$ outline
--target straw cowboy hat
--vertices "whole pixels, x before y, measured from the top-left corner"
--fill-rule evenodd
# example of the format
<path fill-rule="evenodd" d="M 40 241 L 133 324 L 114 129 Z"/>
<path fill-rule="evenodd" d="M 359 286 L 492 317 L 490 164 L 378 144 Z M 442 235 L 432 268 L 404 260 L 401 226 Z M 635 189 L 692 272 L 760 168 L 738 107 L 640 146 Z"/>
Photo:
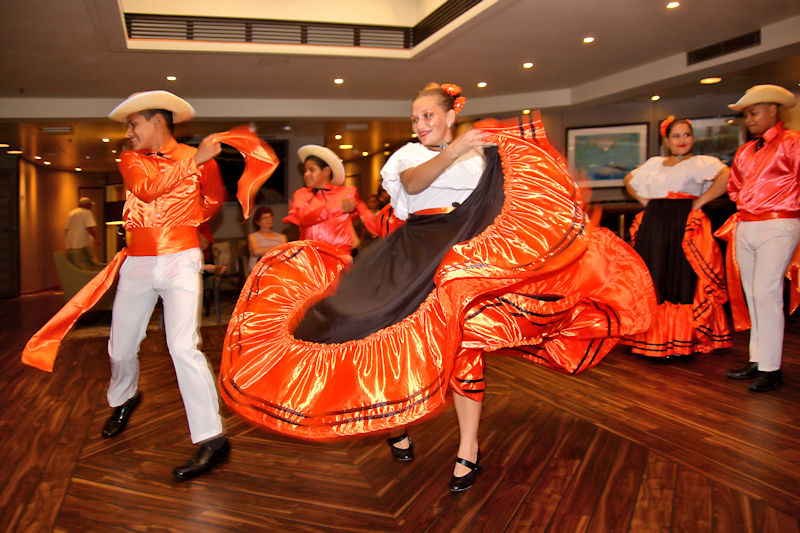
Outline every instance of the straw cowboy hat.
<path fill-rule="evenodd" d="M 173 123 L 185 122 L 194 116 L 194 109 L 188 102 L 170 92 L 162 90 L 155 90 L 135 93 L 131 95 L 125 100 L 117 106 L 109 113 L 108 118 L 115 121 L 125 123 L 129 114 L 139 112 L 150 109 L 164 109 L 173 112 Z"/>
<path fill-rule="evenodd" d="M 784 110 L 792 107 L 796 104 L 796 99 L 794 94 L 782 87 L 774 85 L 756 85 L 747 90 L 746 92 L 736 103 L 728 105 L 729 108 L 736 111 L 740 111 L 749 106 L 761 103 L 775 103 L 780 105 Z"/>
<path fill-rule="evenodd" d="M 332 151 L 325 147 L 317 145 L 305 145 L 298 149 L 298 155 L 301 161 L 305 162 L 306 158 L 313 155 L 321 159 L 331 168 L 332 174 L 332 184 L 338 186 L 344 184 L 345 178 L 345 171 L 342 163 L 338 156 Z"/>

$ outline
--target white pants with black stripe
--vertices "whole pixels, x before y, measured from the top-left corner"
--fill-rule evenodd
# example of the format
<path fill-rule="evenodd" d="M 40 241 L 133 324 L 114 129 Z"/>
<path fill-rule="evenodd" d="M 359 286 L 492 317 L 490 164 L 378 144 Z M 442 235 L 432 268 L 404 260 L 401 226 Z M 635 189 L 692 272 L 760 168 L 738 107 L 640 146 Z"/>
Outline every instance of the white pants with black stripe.
<path fill-rule="evenodd" d="M 800 220 L 791 218 L 738 223 L 736 234 L 736 258 L 739 265 L 741 281 L 749 312 L 751 323 L 751 328 L 749 352 L 751 362 L 757 362 L 759 371 L 772 371 L 780 369 L 784 334 L 784 279 L 786 270 L 800 238 Z"/>
<path fill-rule="evenodd" d="M 199 247 L 171 254 L 159 256 L 128 256 L 121 267 L 112 312 L 112 322 L 108 348 L 111 364 L 111 378 L 107 395 L 109 406 L 117 407 L 129 399 L 138 391 L 139 368 L 138 350 L 158 298 L 162 297 L 167 344 L 172 358 L 190 429 L 192 442 L 196 443 L 221 434 L 222 428 L 217 391 L 214 376 L 204 355 L 198 348 L 200 339 L 198 330 L 202 291 L 201 271 L 203 258 Z"/>

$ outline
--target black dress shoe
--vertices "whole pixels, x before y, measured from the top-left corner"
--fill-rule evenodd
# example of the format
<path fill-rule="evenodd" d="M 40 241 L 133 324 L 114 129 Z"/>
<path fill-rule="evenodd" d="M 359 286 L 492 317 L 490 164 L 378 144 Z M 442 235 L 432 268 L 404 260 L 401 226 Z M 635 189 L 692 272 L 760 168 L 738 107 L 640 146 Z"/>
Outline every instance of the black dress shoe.
<path fill-rule="evenodd" d="M 215 465 L 227 459 L 230 451 L 230 446 L 227 437 L 223 436 L 207 442 L 200 445 L 194 457 L 190 459 L 183 465 L 173 469 L 173 475 L 180 481 L 188 480 L 208 471 Z"/>
<path fill-rule="evenodd" d="M 405 433 L 398 437 L 388 438 L 387 440 L 394 458 L 399 461 L 411 461 L 413 458 L 413 443 L 410 438 L 408 439 L 409 447 L 404 449 L 396 447 L 395 444 L 408 437 L 408 433 Z"/>
<path fill-rule="evenodd" d="M 478 463 L 480 459 L 480 453 L 479 451 L 476 460 L 476 464 L 462 458 L 457 458 L 455 463 L 460 463 L 471 470 L 463 476 L 458 477 L 454 475 L 450 478 L 449 487 L 452 492 L 460 492 L 465 491 L 473 485 L 477 474 L 481 469 Z"/>
<path fill-rule="evenodd" d="M 755 392 L 767 392 L 776 389 L 782 382 L 782 377 L 780 369 L 775 371 L 766 371 L 758 372 L 758 376 L 750 386 L 748 390 Z"/>
<path fill-rule="evenodd" d="M 106 438 L 116 436 L 124 430 L 130 416 L 140 402 L 140 394 L 138 391 L 134 396 L 121 405 L 115 408 L 112 414 L 107 420 L 102 430 L 102 436 Z"/>
<path fill-rule="evenodd" d="M 746 366 L 742 368 L 733 370 L 726 371 L 726 377 L 733 379 L 738 379 L 742 380 L 755 378 L 759 374 L 758 369 L 758 362 L 751 362 Z"/>

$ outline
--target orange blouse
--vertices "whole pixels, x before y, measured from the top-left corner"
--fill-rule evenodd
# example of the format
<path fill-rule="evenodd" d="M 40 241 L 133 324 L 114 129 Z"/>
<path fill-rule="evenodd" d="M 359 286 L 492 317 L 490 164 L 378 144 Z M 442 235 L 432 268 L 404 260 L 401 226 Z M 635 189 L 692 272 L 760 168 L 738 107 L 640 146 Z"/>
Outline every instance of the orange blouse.
<path fill-rule="evenodd" d="M 120 157 L 119 169 L 127 189 L 127 196 L 123 211 L 124 226 L 128 232 L 128 255 L 163 255 L 199 246 L 196 229 L 198 225 L 212 216 L 224 201 L 224 190 L 216 162 L 211 160 L 197 167 L 194 161 L 195 147 L 177 143 L 173 137 L 155 153 L 124 151 Z"/>

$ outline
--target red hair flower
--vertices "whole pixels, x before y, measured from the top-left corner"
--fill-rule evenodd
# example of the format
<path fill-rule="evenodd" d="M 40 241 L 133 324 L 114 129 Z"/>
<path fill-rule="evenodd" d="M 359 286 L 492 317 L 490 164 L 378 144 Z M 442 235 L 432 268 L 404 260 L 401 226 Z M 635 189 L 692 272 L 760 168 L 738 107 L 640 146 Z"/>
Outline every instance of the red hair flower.
<path fill-rule="evenodd" d="M 661 137 L 665 137 L 666 135 L 667 130 L 670 124 L 675 120 L 675 116 L 671 115 L 661 122 L 659 129 Z"/>
<path fill-rule="evenodd" d="M 457 115 L 461 110 L 462 110 L 466 102 L 465 97 L 461 96 L 462 89 L 457 85 L 449 83 L 445 83 L 440 86 L 444 92 L 452 97 L 454 97 L 453 108 Z"/>
<path fill-rule="evenodd" d="M 453 105 L 454 107 L 454 111 L 455 111 L 457 115 L 463 108 L 466 102 L 466 98 L 462 96 L 458 96 L 454 101 Z"/>

